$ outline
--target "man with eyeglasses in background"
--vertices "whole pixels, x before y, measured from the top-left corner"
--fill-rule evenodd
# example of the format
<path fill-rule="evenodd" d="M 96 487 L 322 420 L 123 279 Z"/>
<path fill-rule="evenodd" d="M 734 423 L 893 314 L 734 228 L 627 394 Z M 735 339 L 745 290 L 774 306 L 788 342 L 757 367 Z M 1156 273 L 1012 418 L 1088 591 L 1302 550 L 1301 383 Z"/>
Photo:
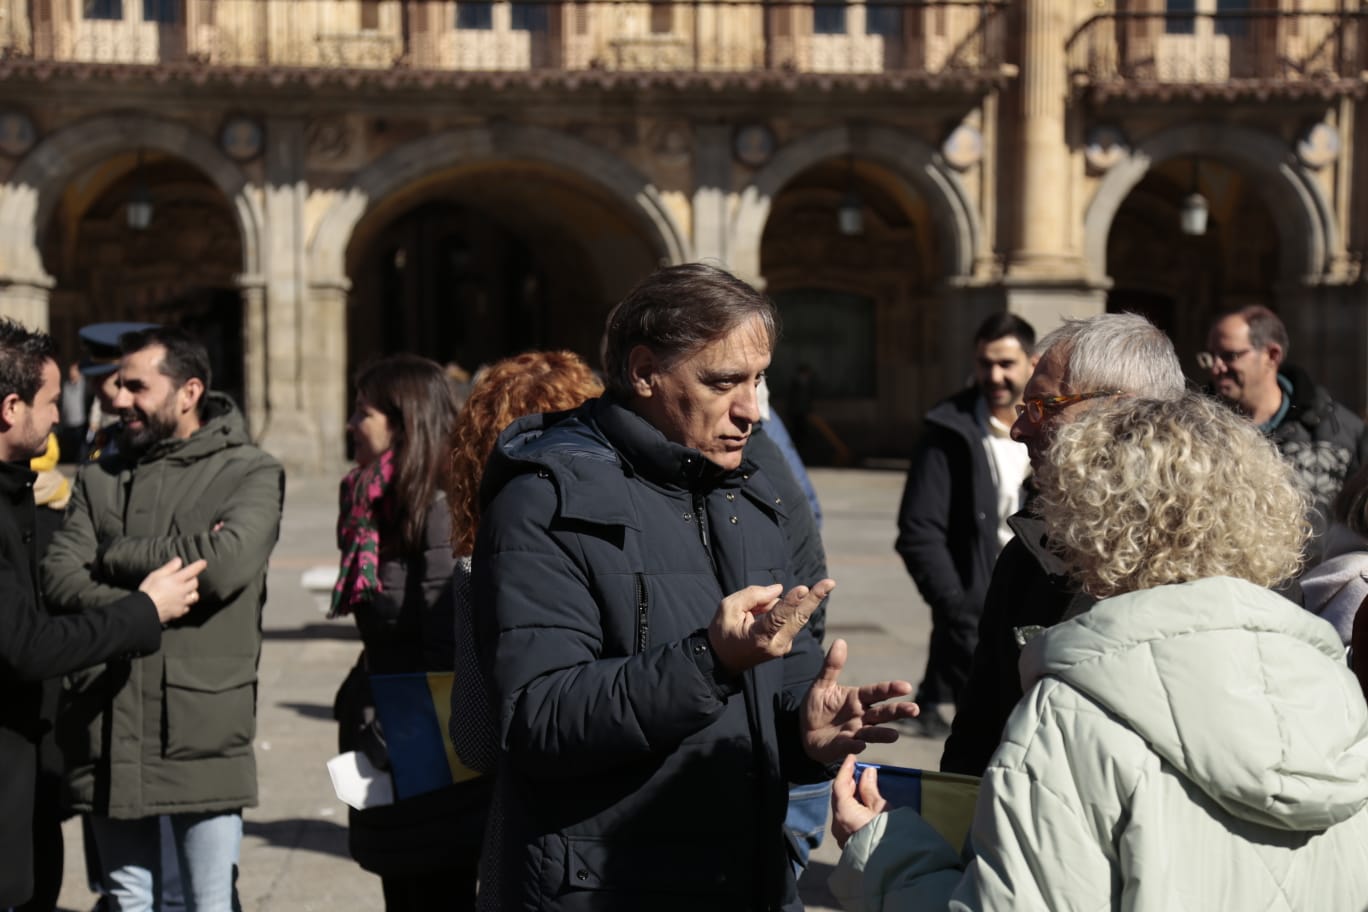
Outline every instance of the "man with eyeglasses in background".
<path fill-rule="evenodd" d="M 1307 545 L 1305 570 L 1315 566 L 1322 560 L 1324 535 L 1333 517 L 1332 505 L 1346 479 L 1368 458 L 1368 442 L 1363 421 L 1350 410 L 1336 401 L 1303 370 L 1286 363 L 1289 342 L 1286 328 L 1278 316 L 1264 306 L 1252 305 L 1220 313 L 1208 333 L 1207 350 L 1198 354 L 1199 365 L 1210 373 L 1214 394 L 1255 423 L 1287 460 L 1314 502 L 1310 517 L 1315 535 Z"/>
<path fill-rule="evenodd" d="M 994 566 L 984 605 L 969 680 L 963 691 L 941 761 L 942 771 L 981 776 L 999 743 L 1008 716 L 1022 695 L 1018 666 L 1022 646 L 1038 632 L 1088 608 L 1093 600 L 1075 589 L 1045 540 L 1042 523 L 1032 515 L 1030 504 L 1008 521 L 1016 535 L 1005 547 Z M 1170 339 L 1143 317 L 1133 314 L 1105 314 L 1082 320 L 1070 319 L 1040 340 L 1036 349 L 1037 365 L 1027 384 L 1011 431 L 1013 439 L 1025 444 L 1033 469 L 1038 469 L 1058 429 L 1098 403 L 1123 395 L 1168 399 L 1182 395 L 1186 382 Z"/>

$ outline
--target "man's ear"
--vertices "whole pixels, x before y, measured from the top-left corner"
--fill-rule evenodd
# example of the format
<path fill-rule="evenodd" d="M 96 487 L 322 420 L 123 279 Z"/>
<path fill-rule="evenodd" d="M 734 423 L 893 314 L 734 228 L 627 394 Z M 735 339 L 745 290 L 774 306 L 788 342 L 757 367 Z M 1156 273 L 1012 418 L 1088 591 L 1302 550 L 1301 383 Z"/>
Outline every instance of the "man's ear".
<path fill-rule="evenodd" d="M 1274 342 L 1270 342 L 1266 345 L 1265 350 L 1270 358 L 1276 366 L 1282 366 L 1284 355 L 1284 351 L 1278 343 Z"/>
<path fill-rule="evenodd" d="M 183 413 L 187 413 L 196 409 L 203 397 L 205 390 L 202 379 L 192 377 L 187 380 L 178 391 Z"/>
<path fill-rule="evenodd" d="M 655 354 L 647 345 L 638 344 L 628 354 L 628 371 L 632 392 L 639 397 L 648 398 L 653 394 L 654 388 L 653 379 L 659 368 L 659 360 Z"/>
<path fill-rule="evenodd" d="M 0 430 L 6 430 L 16 424 L 18 420 L 18 406 L 25 403 L 19 393 L 11 393 L 0 400 Z"/>

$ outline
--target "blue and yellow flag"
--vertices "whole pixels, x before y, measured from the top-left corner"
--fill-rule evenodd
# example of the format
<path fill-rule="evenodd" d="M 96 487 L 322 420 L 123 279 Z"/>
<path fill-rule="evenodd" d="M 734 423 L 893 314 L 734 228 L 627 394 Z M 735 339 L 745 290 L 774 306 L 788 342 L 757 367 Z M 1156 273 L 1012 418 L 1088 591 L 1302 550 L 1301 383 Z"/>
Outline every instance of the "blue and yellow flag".
<path fill-rule="evenodd" d="M 375 705 L 384 733 L 390 761 L 396 796 L 401 799 L 430 792 L 457 783 L 473 779 L 481 775 L 462 764 L 447 735 L 450 713 L 450 694 L 453 678 L 452 672 L 370 675 L 370 682 Z"/>
<path fill-rule="evenodd" d="M 952 846 L 958 849 L 963 847 L 971 826 L 981 780 L 977 777 L 917 769 L 857 762 L 855 770 L 857 782 L 866 767 L 878 770 L 878 789 L 891 808 L 909 807 L 915 810 Z"/>

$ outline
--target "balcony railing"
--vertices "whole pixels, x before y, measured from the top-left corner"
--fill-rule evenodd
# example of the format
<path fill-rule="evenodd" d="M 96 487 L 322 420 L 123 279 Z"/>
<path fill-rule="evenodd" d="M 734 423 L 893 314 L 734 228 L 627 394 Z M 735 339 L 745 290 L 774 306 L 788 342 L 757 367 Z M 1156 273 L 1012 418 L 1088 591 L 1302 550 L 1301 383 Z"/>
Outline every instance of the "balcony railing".
<path fill-rule="evenodd" d="M 27 18 L 0 23 L 0 75 L 29 65 L 46 73 L 72 67 L 154 68 L 196 72 L 203 79 L 217 71 L 270 71 L 277 80 L 297 70 L 315 80 L 340 72 L 351 80 L 377 75 L 428 82 L 443 73 L 748 74 L 886 75 L 985 81 L 1004 79 L 1005 1 L 973 2 L 966 0 L 781 0 L 634 0 L 446 2 L 435 0 L 95 0 L 74 4 L 33 1 Z"/>
<path fill-rule="evenodd" d="M 1069 71 L 1075 85 L 1100 95 L 1190 92 L 1278 94 L 1315 93 L 1362 93 L 1368 83 L 1368 12 L 1258 11 L 1207 12 L 1115 12 L 1093 16 L 1074 33 L 1067 46 Z"/>

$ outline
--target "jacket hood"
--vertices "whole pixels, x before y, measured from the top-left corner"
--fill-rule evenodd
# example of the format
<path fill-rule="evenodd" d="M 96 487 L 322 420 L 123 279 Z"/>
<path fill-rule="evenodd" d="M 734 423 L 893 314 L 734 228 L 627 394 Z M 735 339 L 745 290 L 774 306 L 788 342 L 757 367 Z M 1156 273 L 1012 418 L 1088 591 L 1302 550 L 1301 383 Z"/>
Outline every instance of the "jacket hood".
<path fill-rule="evenodd" d="M 1081 616 L 1050 629 L 1026 645 L 1020 664 L 1024 687 L 1047 675 L 1061 679 L 1121 719 L 1169 764 L 1232 815 L 1260 825 L 1295 831 L 1319 831 L 1350 817 L 1368 803 L 1368 705 L 1344 660 L 1344 649 L 1331 626 L 1278 595 L 1242 580 L 1222 577 L 1140 591 L 1101 601 Z"/>
<path fill-rule="evenodd" d="M 201 428 L 188 438 L 162 440 L 152 445 L 137 462 L 146 463 L 162 458 L 183 463 L 194 462 L 228 447 L 250 444 L 243 416 L 231 398 L 223 393 L 211 391 L 206 394 Z"/>

